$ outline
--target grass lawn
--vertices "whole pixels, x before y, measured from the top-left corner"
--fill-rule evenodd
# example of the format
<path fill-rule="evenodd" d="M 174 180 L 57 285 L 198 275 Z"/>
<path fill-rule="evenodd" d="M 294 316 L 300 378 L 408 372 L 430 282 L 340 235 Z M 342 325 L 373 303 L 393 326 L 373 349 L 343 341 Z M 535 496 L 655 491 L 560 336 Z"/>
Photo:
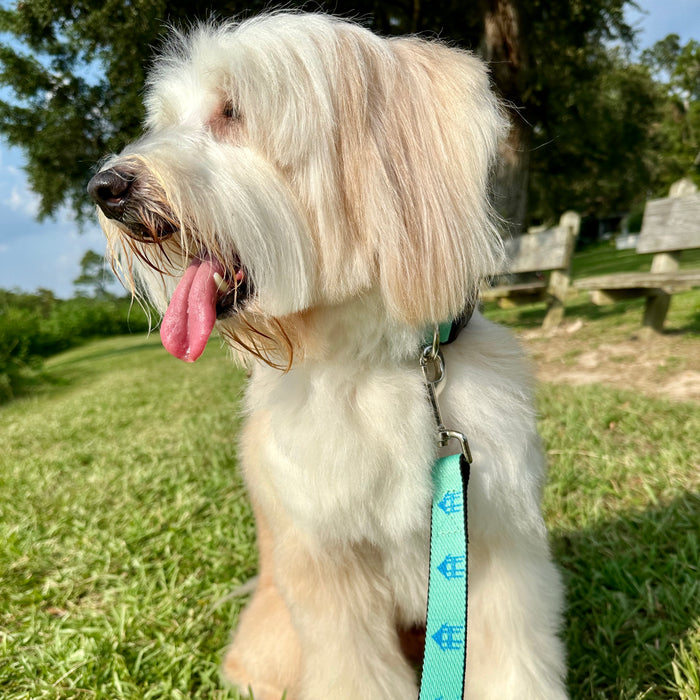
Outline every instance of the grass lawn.
<path fill-rule="evenodd" d="M 652 400 L 636 393 L 616 391 L 598 386 L 575 387 L 544 385 L 540 391 L 541 431 L 549 452 L 550 480 L 545 497 L 545 512 L 552 535 L 556 559 L 564 569 L 568 593 L 567 630 L 571 698 L 700 698 L 700 412 L 695 404 Z"/>
<path fill-rule="evenodd" d="M 572 278 L 627 272 L 645 272 L 650 270 L 653 254 L 638 255 L 634 249 L 622 250 L 617 251 L 611 241 L 589 245 L 585 250 L 576 252 L 572 259 Z M 700 249 L 682 251 L 680 258 L 680 265 L 682 269 L 700 267 Z"/>
<path fill-rule="evenodd" d="M 233 698 L 219 677 L 219 663 L 242 602 L 226 596 L 254 573 L 256 565 L 253 522 L 236 468 L 236 435 L 243 378 L 214 341 L 198 364 L 189 367 L 167 355 L 156 338 L 133 336 L 95 342 L 52 359 L 46 366 L 51 380 L 26 397 L 0 407 L 0 682 L 0 697 L 7 700 L 50 698 Z M 550 482 L 544 498 L 555 553 L 569 587 L 566 629 L 572 698 L 700 699 L 700 413 L 696 404 L 668 402 L 599 386 L 577 387 L 543 385 L 539 393 L 541 430 L 550 456 Z"/>
<path fill-rule="evenodd" d="M 14 698 L 236 698 L 220 682 L 219 662 L 239 610 L 235 603 L 221 602 L 234 586 L 254 575 L 256 563 L 253 523 L 236 468 L 235 438 L 242 379 L 215 344 L 198 364 L 190 367 L 166 355 L 157 336 L 149 340 L 136 336 L 96 342 L 54 358 L 47 367 L 56 382 L 40 394 L 0 407 L 0 539 L 5 545 L 0 549 L 0 698 Z"/>

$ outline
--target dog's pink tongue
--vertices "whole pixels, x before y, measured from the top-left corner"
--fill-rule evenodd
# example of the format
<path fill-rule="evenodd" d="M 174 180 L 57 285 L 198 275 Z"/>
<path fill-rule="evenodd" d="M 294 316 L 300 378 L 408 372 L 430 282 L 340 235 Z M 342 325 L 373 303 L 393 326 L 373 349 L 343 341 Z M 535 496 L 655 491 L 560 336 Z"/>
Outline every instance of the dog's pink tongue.
<path fill-rule="evenodd" d="M 213 329 L 216 319 L 217 284 L 213 275 L 218 272 L 223 278 L 224 272 L 222 265 L 215 260 L 195 258 L 190 264 L 176 288 L 161 324 L 160 336 L 165 349 L 174 356 L 186 362 L 193 362 L 201 356 Z"/>

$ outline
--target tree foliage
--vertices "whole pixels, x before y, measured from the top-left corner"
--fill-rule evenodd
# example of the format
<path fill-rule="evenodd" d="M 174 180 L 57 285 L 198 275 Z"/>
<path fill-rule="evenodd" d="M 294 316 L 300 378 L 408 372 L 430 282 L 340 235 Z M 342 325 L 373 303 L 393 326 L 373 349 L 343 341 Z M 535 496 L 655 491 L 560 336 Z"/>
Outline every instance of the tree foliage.
<path fill-rule="evenodd" d="M 571 206 L 587 209 L 618 207 L 640 183 L 631 181 L 621 196 L 592 189 L 605 167 L 611 181 L 619 170 L 635 171 L 631 154 L 621 162 L 608 151 L 624 126 L 622 118 L 636 111 L 648 87 L 644 74 L 623 77 L 623 65 L 602 48 L 607 41 L 631 42 L 634 34 L 623 18 L 627 0 L 480 0 L 471 4 L 453 0 L 392 0 L 335 0 L 331 2 L 286 2 L 285 7 L 325 10 L 357 18 L 383 35 L 413 32 L 433 34 L 464 47 L 478 50 L 491 62 L 494 81 L 513 112 L 514 125 L 509 172 L 503 172 L 502 205 L 519 197 L 518 211 L 504 213 L 519 222 L 524 217 L 529 170 L 535 174 L 530 187 L 536 216 L 554 216 Z M 62 204 L 68 204 L 82 217 L 91 211 L 85 195 L 85 184 L 95 166 L 107 153 L 116 152 L 138 135 L 143 114 L 141 92 L 148 66 L 167 32 L 167 25 L 185 26 L 193 20 L 253 13 L 270 6 L 262 0 L 175 1 L 133 0 L 127 4 L 116 0 L 26 0 L 0 8 L 0 29 L 15 38 L 0 48 L 0 82 L 14 89 L 15 100 L 0 101 L 0 130 L 9 142 L 25 150 L 30 185 L 41 196 L 40 217 L 54 214 Z M 640 153 L 643 125 L 625 136 L 629 154 Z M 619 110 L 614 105 L 616 93 L 630 100 Z M 614 88 L 605 73 L 612 69 L 621 84 Z M 543 180 L 550 172 L 558 183 L 554 189 Z M 566 180 L 578 183 L 569 190 Z"/>
<path fill-rule="evenodd" d="M 531 213 L 537 218 L 544 219 L 556 217 L 558 202 L 566 203 L 566 207 L 601 217 L 622 213 L 647 197 L 653 182 L 655 169 L 650 153 L 650 135 L 653 124 L 659 120 L 662 94 L 646 67 L 633 63 L 618 49 L 600 49 L 595 56 L 589 56 L 589 61 L 599 67 L 595 74 L 568 95 L 562 94 L 560 107 L 549 117 L 553 120 L 551 148 L 545 143 L 540 147 L 548 151 L 541 157 L 538 151 L 533 156 Z"/>
<path fill-rule="evenodd" d="M 68 203 L 82 216 L 86 211 L 85 183 L 89 172 L 105 154 L 118 150 L 138 133 L 143 113 L 141 93 L 152 47 L 164 31 L 165 21 L 184 22 L 187 15 L 184 5 L 156 0 L 138 0 L 128 3 L 111 0 L 87 0 L 69 1 L 30 0 L 0 10 L 0 29 L 13 35 L 21 44 L 4 45 L 0 50 L 0 81 L 14 90 L 17 100 L 0 102 L 0 128 L 10 143 L 24 149 L 28 161 L 27 172 L 31 186 L 41 197 L 39 217 L 54 214 L 61 204 Z M 205 3 L 186 3 L 195 12 L 205 12 Z"/>
<path fill-rule="evenodd" d="M 108 290 L 109 283 L 113 278 L 112 274 L 107 275 L 104 256 L 99 254 L 91 250 L 87 250 L 81 259 L 80 264 L 80 274 L 73 282 L 74 286 L 78 289 L 77 296 L 91 296 L 98 299 L 106 299 L 114 297 Z"/>
<path fill-rule="evenodd" d="M 656 194 L 663 195 L 672 183 L 682 177 L 688 177 L 700 184 L 700 43 L 692 39 L 683 47 L 677 34 L 671 34 L 642 53 L 642 62 L 654 73 L 663 96 L 659 118 L 652 128 L 654 180 Z"/>
<path fill-rule="evenodd" d="M 575 159 L 562 160 L 561 149 L 569 137 L 567 126 L 573 121 L 595 121 L 595 113 L 587 98 L 589 87 L 605 67 L 599 60 L 603 43 L 617 40 L 629 44 L 633 39 L 633 32 L 623 19 L 626 0 L 593 0 L 589 2 L 559 2 L 555 0 L 481 0 L 484 16 L 484 36 L 481 53 L 491 62 L 494 78 L 504 97 L 514 107 L 513 124 L 509 145 L 502 160 L 504 167 L 496 192 L 501 201 L 500 211 L 519 226 L 525 219 L 527 210 L 532 218 L 532 205 L 528 206 L 528 193 L 539 201 L 540 214 L 556 220 L 560 213 L 571 206 L 566 199 L 555 196 L 532 180 L 528 186 L 527 175 L 534 170 L 544 172 L 555 166 L 570 176 L 575 174 L 583 154 L 579 151 Z"/>
<path fill-rule="evenodd" d="M 685 46 L 681 46 L 678 34 L 670 34 L 665 38 L 657 42 L 653 47 L 642 52 L 642 62 L 664 78 L 667 88 L 671 94 L 685 101 L 695 101 L 700 100 L 700 43 L 691 39 Z"/>

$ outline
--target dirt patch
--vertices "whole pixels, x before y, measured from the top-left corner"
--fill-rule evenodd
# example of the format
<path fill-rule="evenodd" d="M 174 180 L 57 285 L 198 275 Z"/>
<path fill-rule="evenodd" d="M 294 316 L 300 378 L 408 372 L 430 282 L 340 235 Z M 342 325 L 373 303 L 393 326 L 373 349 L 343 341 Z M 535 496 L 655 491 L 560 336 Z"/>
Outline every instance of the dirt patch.
<path fill-rule="evenodd" d="M 647 339 L 621 331 L 611 331 L 603 338 L 593 324 L 576 321 L 564 323 L 560 328 L 547 333 L 537 330 L 524 331 L 518 335 L 535 363 L 538 379 L 547 382 L 577 385 L 597 383 L 638 391 L 651 396 L 658 396 L 680 401 L 700 401 L 700 340 L 683 335 L 663 335 Z"/>

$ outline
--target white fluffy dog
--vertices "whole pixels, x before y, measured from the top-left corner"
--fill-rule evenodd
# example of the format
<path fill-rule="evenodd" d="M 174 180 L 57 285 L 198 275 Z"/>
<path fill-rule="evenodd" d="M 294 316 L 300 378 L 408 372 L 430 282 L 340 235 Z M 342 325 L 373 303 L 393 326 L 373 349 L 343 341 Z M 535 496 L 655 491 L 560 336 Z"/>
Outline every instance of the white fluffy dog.
<path fill-rule="evenodd" d="M 240 440 L 242 467 L 256 514 L 262 567 L 256 591 L 242 616 L 223 667 L 229 680 L 258 699 L 321 700 L 406 700 L 417 696 L 416 676 L 400 645 L 400 631 L 425 623 L 431 499 L 431 467 L 437 455 L 436 427 L 418 363 L 428 330 L 475 304 L 480 282 L 494 267 L 501 248 L 487 197 L 489 173 L 506 125 L 482 63 L 469 53 L 416 38 L 383 39 L 354 24 L 326 16 L 279 13 L 221 26 L 204 25 L 173 41 L 152 72 L 146 96 L 145 136 L 106 163 L 89 185 L 118 268 L 132 291 L 147 298 L 164 313 L 160 336 L 169 352 L 192 362 L 202 353 L 214 325 L 252 370 L 245 403 L 247 420 Z M 512 337 L 476 313 L 457 341 L 443 349 L 449 377 L 440 398 L 446 424 L 468 435 L 474 459 L 468 495 L 470 539 L 468 644 L 465 697 L 482 700 L 566 698 L 564 653 L 558 635 L 563 588 L 550 556 L 540 505 L 545 466 L 536 428 L 528 370 Z"/>

